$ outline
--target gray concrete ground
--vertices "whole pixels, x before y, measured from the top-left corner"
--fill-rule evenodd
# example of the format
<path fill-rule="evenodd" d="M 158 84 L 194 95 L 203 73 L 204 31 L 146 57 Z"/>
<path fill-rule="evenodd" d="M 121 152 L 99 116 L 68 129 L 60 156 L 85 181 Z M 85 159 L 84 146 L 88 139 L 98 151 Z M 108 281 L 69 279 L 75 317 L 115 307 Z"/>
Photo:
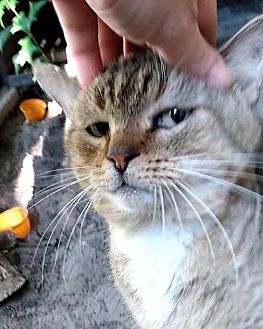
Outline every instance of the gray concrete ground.
<path fill-rule="evenodd" d="M 107 260 L 107 228 L 102 221 L 91 212 L 84 222 L 82 243 L 80 249 L 80 225 L 76 228 L 76 232 L 73 237 L 66 258 L 65 249 L 72 228 L 83 208 L 83 202 L 72 213 L 63 235 L 58 254 L 57 265 L 53 275 L 52 270 L 61 230 L 68 215 L 65 215 L 50 241 L 50 247 L 46 249 L 48 239 L 54 226 L 47 232 L 41 244 L 32 268 L 31 263 L 40 237 L 34 232 L 24 241 L 17 241 L 15 245 L 13 240 L 9 241 L 9 250 L 4 254 L 11 263 L 16 265 L 23 276 L 27 278 L 27 283 L 22 290 L 3 303 L 0 308 L 0 328 L 26 328 L 30 329 L 45 328 L 126 328 L 127 319 L 123 316 L 124 310 L 122 306 L 118 292 L 114 289 L 110 277 L 110 272 Z M 60 116 L 40 122 L 26 125 L 19 112 L 16 110 L 1 129 L 0 148 L 1 167 L 0 178 L 0 204 L 3 209 L 19 204 L 25 206 L 32 193 L 32 184 L 35 193 L 50 185 L 70 177 L 65 174 L 57 175 L 60 171 L 53 172 L 42 177 L 36 175 L 45 171 L 63 168 L 64 160 L 62 140 L 63 118 Z M 38 231 L 42 234 L 48 225 L 60 210 L 79 190 L 76 184 L 57 193 L 51 195 L 54 190 L 41 194 L 30 202 L 29 206 L 43 198 L 47 198 L 32 209 L 32 214 L 39 216 Z M 46 250 L 44 271 L 44 285 L 42 285 L 42 262 Z M 65 257 L 65 263 L 64 269 L 63 262 Z"/>

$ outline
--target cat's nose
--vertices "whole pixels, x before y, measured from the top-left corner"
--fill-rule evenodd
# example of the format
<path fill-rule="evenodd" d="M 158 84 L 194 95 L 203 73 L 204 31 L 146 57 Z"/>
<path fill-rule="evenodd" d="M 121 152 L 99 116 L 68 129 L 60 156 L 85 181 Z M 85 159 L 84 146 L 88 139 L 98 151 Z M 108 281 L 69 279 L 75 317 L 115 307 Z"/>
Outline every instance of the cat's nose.
<path fill-rule="evenodd" d="M 133 159 L 139 155 L 139 153 L 134 152 L 132 149 L 127 146 L 118 146 L 120 147 L 111 148 L 113 149 L 109 150 L 107 157 L 110 161 L 114 162 L 115 167 L 120 173 L 124 173 L 127 168 L 129 162 Z"/>

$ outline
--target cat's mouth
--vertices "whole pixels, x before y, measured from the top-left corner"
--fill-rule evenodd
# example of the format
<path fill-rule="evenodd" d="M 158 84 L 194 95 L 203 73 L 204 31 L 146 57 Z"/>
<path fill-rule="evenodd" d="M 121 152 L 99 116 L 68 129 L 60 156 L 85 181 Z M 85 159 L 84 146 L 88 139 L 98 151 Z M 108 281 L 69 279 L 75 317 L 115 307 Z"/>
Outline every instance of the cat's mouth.
<path fill-rule="evenodd" d="M 133 208 L 134 210 L 134 207 L 138 208 L 139 204 L 143 205 L 147 203 L 152 202 L 151 193 L 147 190 L 140 187 L 134 186 L 123 181 L 115 190 L 110 192 L 110 198 L 122 207 L 129 208 Z"/>
<path fill-rule="evenodd" d="M 125 198 L 129 196 L 136 195 L 138 192 L 138 188 L 126 183 L 124 180 L 121 185 L 115 190 L 115 193 L 119 195 L 119 197 L 123 197 L 122 196 Z"/>

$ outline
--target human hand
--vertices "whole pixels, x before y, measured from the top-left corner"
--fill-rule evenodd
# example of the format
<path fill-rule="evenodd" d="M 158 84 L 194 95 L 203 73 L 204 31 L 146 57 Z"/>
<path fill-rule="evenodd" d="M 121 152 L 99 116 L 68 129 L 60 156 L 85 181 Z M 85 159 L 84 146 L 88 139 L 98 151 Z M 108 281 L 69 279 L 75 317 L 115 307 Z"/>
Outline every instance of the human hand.
<path fill-rule="evenodd" d="M 132 0 L 52 0 L 62 25 L 69 50 L 75 65 L 78 78 L 83 87 L 88 85 L 94 78 L 113 59 L 119 56 L 123 51 L 128 52 L 134 49 L 134 45 L 147 46 L 159 53 L 167 63 L 198 77 L 219 88 L 224 88 L 229 86 L 231 82 L 231 76 L 218 52 L 212 47 L 215 46 L 217 21 L 216 0 Z M 123 48 L 123 37 L 128 41 Z"/>

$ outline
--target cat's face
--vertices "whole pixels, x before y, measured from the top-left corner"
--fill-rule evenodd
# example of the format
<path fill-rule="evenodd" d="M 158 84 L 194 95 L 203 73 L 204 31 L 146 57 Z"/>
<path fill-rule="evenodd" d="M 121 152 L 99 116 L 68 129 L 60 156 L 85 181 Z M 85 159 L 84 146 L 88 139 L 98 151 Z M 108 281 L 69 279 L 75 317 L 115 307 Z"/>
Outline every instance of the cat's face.
<path fill-rule="evenodd" d="M 97 209 L 105 216 L 114 220 L 124 220 L 126 213 L 128 221 L 133 217 L 151 220 L 156 201 L 156 217 L 160 219 L 162 211 L 175 213 L 173 197 L 181 209 L 189 204 L 179 194 L 178 189 L 193 203 L 193 199 L 181 184 L 183 184 L 211 207 L 212 203 L 221 204 L 229 188 L 192 173 L 210 174 L 204 168 L 216 170 L 233 170 L 231 162 L 240 159 L 238 153 L 253 150 L 259 138 L 259 128 L 250 107 L 240 91 L 219 92 L 174 71 L 169 71 L 155 55 L 148 53 L 133 56 L 114 64 L 86 91 L 80 94 L 72 116 L 72 125 L 66 133 L 65 144 L 71 165 L 83 188 L 88 188 L 91 196 L 95 191 L 100 190 L 101 203 L 97 203 Z M 231 161 L 222 166 L 221 160 Z M 207 160 L 220 160 L 212 164 Z"/>
<path fill-rule="evenodd" d="M 206 205 L 216 212 L 220 209 L 228 193 L 233 190 L 233 183 L 237 183 L 248 161 L 248 153 L 253 153 L 259 141 L 260 129 L 258 121 L 253 113 L 253 109 L 263 77 L 263 18 L 259 17 L 222 48 L 222 53 L 234 77 L 234 85 L 226 91 L 218 91 L 175 70 L 169 70 L 161 60 L 151 52 L 133 55 L 126 59 L 121 59 L 110 66 L 105 73 L 98 77 L 88 90 L 84 91 L 72 80 L 51 66 L 37 67 L 36 76 L 48 94 L 60 103 L 70 119 L 71 124 L 65 135 L 65 144 L 70 163 L 81 185 L 91 197 L 96 209 L 111 222 L 125 223 L 131 226 L 141 221 L 163 221 L 164 217 L 174 219 L 174 214 L 180 217 L 179 211 L 185 219 L 207 212 Z M 77 103 L 71 100 L 76 97 Z"/>

